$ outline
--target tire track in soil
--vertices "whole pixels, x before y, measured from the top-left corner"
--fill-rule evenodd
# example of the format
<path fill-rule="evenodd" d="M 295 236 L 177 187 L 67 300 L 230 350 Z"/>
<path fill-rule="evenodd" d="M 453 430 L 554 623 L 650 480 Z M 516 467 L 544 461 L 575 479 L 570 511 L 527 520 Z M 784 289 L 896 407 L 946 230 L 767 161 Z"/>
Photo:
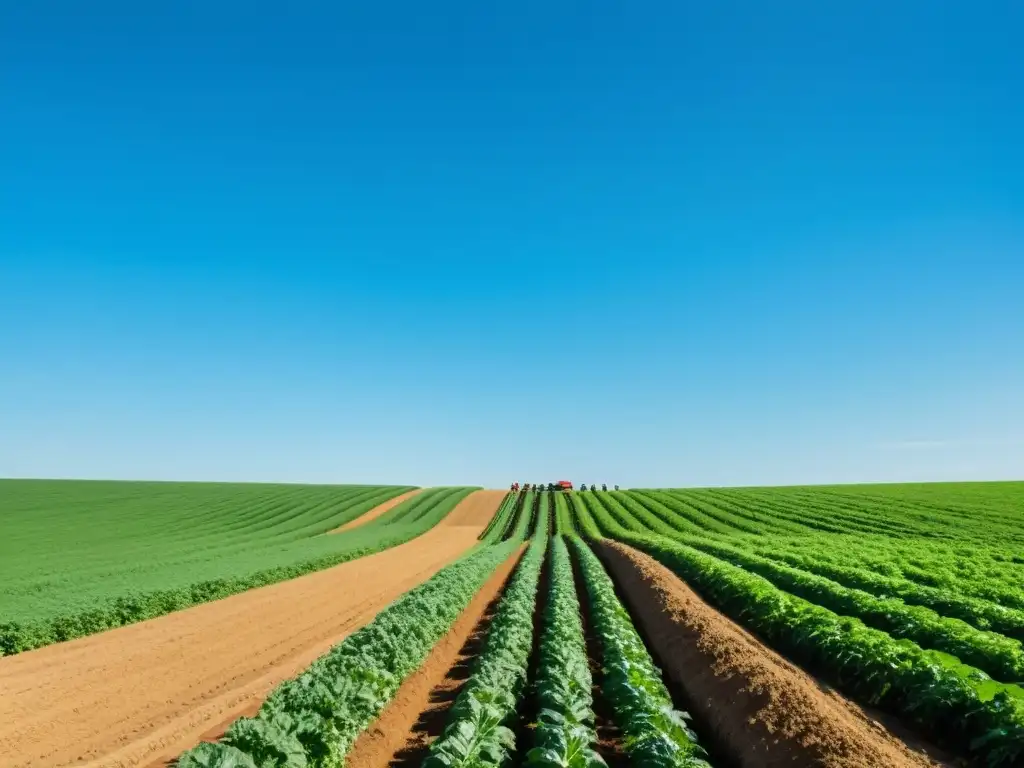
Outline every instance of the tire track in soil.
<path fill-rule="evenodd" d="M 525 543 L 496 570 L 462 613 L 450 630 L 433 648 L 420 668 L 405 680 L 392 700 L 373 724 L 357 738 L 345 760 L 345 768 L 381 768 L 385 766 L 406 765 L 404 754 L 417 749 L 426 749 L 445 727 L 444 716 L 468 675 L 473 656 L 464 655 L 467 650 L 472 650 L 471 641 L 475 639 L 481 643 L 490 620 L 513 572 L 526 549 Z M 465 676 L 459 681 L 453 673 L 461 665 L 465 668 Z M 420 727 L 421 720 L 434 726 L 435 732 Z M 440 729 L 435 728 L 440 719 Z"/>
<path fill-rule="evenodd" d="M 922 768 L 955 764 L 943 756 L 934 759 L 910 747 L 851 702 L 828 689 L 707 604 L 675 574 L 649 556 L 617 541 L 604 540 L 594 545 L 649 647 L 667 678 L 679 688 L 704 737 L 715 741 L 709 746 L 741 768 L 883 768 Z M 930 749 L 932 755 L 941 756 L 941 751 Z"/>

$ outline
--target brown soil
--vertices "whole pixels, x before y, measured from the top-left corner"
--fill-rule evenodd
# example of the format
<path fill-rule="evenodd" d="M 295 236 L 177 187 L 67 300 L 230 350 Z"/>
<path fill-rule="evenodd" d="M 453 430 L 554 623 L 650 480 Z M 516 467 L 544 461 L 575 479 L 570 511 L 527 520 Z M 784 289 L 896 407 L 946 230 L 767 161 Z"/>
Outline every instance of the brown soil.
<path fill-rule="evenodd" d="M 479 490 L 472 493 L 465 499 L 442 521 L 441 525 L 448 526 L 473 526 L 483 528 L 488 525 L 496 513 L 507 492 L 502 490 Z"/>
<path fill-rule="evenodd" d="M 697 720 L 710 729 L 718 747 L 744 768 L 806 767 L 839 768 L 917 768 L 942 764 L 914 751 L 853 704 L 830 691 L 702 601 L 685 583 L 654 559 L 618 542 L 603 542 L 598 549 L 665 672 L 683 690 Z"/>
<path fill-rule="evenodd" d="M 406 500 L 422 492 L 425 489 L 414 489 L 384 502 L 353 520 L 339 527 L 328 532 L 329 533 L 338 533 L 346 531 L 368 523 L 384 514 Z"/>
<path fill-rule="evenodd" d="M 444 731 L 446 710 L 451 706 L 469 675 L 469 667 L 486 634 L 486 627 L 503 590 L 526 547 L 522 545 L 490 578 L 459 617 L 447 635 L 433 648 L 421 668 L 404 681 L 394 698 L 374 724 L 357 738 L 345 761 L 346 768 L 380 768 L 393 765 L 418 765 L 426 755 L 426 748 Z"/>
<path fill-rule="evenodd" d="M 277 684 L 298 674 L 320 655 L 372 619 L 384 607 L 477 544 L 484 525 L 443 524 L 406 544 L 319 572 L 103 633 L 0 659 L 0 766 L 53 766 L 73 765 L 124 766 L 160 764 L 194 745 L 205 735 L 216 734 L 241 714 L 251 713 Z M 473 493 L 451 513 L 462 521 L 486 517 L 486 506 Z M 501 498 L 500 492 L 489 513 L 493 514 Z"/>

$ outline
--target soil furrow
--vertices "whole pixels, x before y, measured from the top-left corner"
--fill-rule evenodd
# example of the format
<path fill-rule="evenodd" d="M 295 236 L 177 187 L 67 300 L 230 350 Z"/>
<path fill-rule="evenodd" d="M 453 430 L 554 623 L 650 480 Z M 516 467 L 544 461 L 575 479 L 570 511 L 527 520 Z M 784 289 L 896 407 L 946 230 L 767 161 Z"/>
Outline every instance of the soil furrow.
<path fill-rule="evenodd" d="M 652 558 L 621 543 L 604 541 L 596 547 L 665 672 L 685 693 L 688 707 L 705 729 L 715 748 L 744 768 L 776 768 L 798 766 L 826 768 L 918 768 L 947 764 L 912 749 L 857 707 L 819 683 L 702 601 L 681 579 Z"/>

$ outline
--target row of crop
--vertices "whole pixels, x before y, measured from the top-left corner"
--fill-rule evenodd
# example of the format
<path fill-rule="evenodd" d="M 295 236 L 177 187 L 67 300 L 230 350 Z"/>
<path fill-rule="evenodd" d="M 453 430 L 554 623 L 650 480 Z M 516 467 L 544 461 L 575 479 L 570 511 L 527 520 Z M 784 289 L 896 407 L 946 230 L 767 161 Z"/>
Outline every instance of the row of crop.
<path fill-rule="evenodd" d="M 323 533 L 343 525 L 383 502 L 411 489 L 407 487 L 386 488 L 376 487 L 341 488 L 337 492 L 297 497 L 286 494 L 282 499 L 275 495 L 268 500 L 262 499 L 244 507 L 246 513 L 236 515 L 227 521 L 221 513 L 235 505 L 225 504 L 206 506 L 197 505 L 190 516 L 182 514 L 176 522 L 175 529 L 166 532 L 164 540 L 186 541 L 192 546 L 202 546 L 201 542 L 222 550 L 225 539 L 242 546 L 250 546 L 251 537 L 264 538 L 272 529 L 285 527 L 294 535 Z M 207 537 L 211 534 L 217 538 L 211 540 Z M 337 508 L 338 514 L 331 513 Z"/>
<path fill-rule="evenodd" d="M 994 602 L 953 591 L 919 584 L 900 577 L 893 577 L 873 572 L 867 569 L 819 558 L 814 555 L 802 554 L 776 549 L 770 551 L 772 558 L 828 578 L 843 585 L 879 595 L 896 596 L 908 604 L 928 607 L 944 615 L 960 619 L 980 629 L 992 631 L 1024 641 L 1024 610 L 1007 607 Z"/>
<path fill-rule="evenodd" d="M 793 525 L 800 525 L 803 534 L 816 532 L 845 535 L 899 536 L 918 535 L 930 535 L 922 531 L 881 518 L 873 518 L 836 505 L 824 505 L 808 501 L 795 504 L 786 503 L 775 498 L 716 489 L 704 491 L 703 495 L 714 503 L 734 505 L 739 508 L 748 509 L 778 520 L 784 520 Z"/>
<path fill-rule="evenodd" d="M 699 492 L 674 489 L 663 491 L 666 495 L 690 505 L 707 515 L 735 525 L 738 521 L 747 526 L 749 532 L 751 523 L 760 535 L 803 535 L 813 529 L 816 522 L 772 513 L 751 505 L 741 505 L 733 503 L 727 499 L 711 496 L 709 492 L 703 491 Z"/>
<path fill-rule="evenodd" d="M 881 533 L 892 536 L 919 536 L 940 538 L 944 530 L 948 536 L 949 526 L 936 529 L 932 523 L 884 514 L 881 510 L 866 508 L 854 502 L 813 493 L 763 494 L 722 490 L 717 493 L 735 498 L 739 504 L 760 504 L 769 509 L 785 511 L 807 516 L 847 520 L 870 533 Z"/>
<path fill-rule="evenodd" d="M 506 539 L 524 540 L 529 537 L 538 502 L 538 494 L 532 491 L 520 492 L 521 501 L 516 510 L 515 516 L 510 522 L 510 526 L 505 535 Z"/>
<path fill-rule="evenodd" d="M 1021 599 L 1019 585 L 1024 573 L 1024 567 L 1018 562 L 1020 549 L 977 542 L 966 536 L 946 541 L 916 537 L 893 539 L 854 539 L 845 543 L 845 548 L 856 554 L 858 559 L 873 568 L 882 564 L 888 575 L 898 575 L 929 586 L 952 588 L 977 597 L 1002 603 L 1006 600 Z M 951 536 L 957 536 L 959 529 L 948 526 L 944 529 Z"/>
<path fill-rule="evenodd" d="M 551 535 L 552 523 L 552 493 L 543 491 L 538 493 L 537 507 L 533 527 L 531 531 L 531 537 L 543 537 L 547 538 Z"/>
<path fill-rule="evenodd" d="M 582 512 L 589 519 L 581 527 L 595 529 L 649 553 L 694 586 L 711 603 L 791 657 L 799 660 L 852 697 L 895 713 L 947 746 L 992 766 L 1012 766 L 1024 759 L 1024 701 L 1003 690 L 993 695 L 986 682 L 974 678 L 959 666 L 949 666 L 936 654 L 864 625 L 859 619 L 843 616 L 779 589 L 767 579 L 665 536 L 628 530 L 606 510 L 598 506 Z"/>
<path fill-rule="evenodd" d="M 840 499 L 852 502 L 863 508 L 890 519 L 914 520 L 919 528 L 929 530 L 940 536 L 997 545 L 1008 545 L 1024 543 L 1024 538 L 1020 537 L 1018 521 L 1014 515 L 991 514 L 982 506 L 960 507 L 946 502 L 938 503 L 925 503 L 897 497 L 880 498 L 866 494 L 853 495 L 832 490 L 816 489 L 822 498 L 830 501 Z"/>
<path fill-rule="evenodd" d="M 442 487 L 427 490 L 405 500 L 368 524 L 376 528 L 413 523 L 431 514 L 434 510 L 443 505 L 450 498 L 456 498 L 460 499 L 465 497 L 467 489 L 458 487 Z"/>
<path fill-rule="evenodd" d="M 702 494 L 681 490 L 664 491 L 666 496 L 690 505 L 708 515 L 727 522 L 739 528 L 742 522 L 744 532 L 753 533 L 759 536 L 767 534 L 784 535 L 804 534 L 814 530 L 836 534 L 849 533 L 848 528 L 834 521 L 817 518 L 794 521 L 790 519 L 757 511 L 735 507 L 728 510 L 721 506 L 722 502 L 716 502 Z"/>
<path fill-rule="evenodd" d="M 441 639 L 495 569 L 521 546 L 516 541 L 497 546 L 479 548 L 398 599 L 366 625 L 312 664 L 301 676 L 278 687 L 253 718 L 239 718 L 229 729 L 221 742 L 201 744 L 179 757 L 178 768 L 261 768 L 268 765 L 322 767 L 339 765 L 357 737 L 378 716 L 397 691 L 403 680 L 420 666 L 434 645 Z"/>
<path fill-rule="evenodd" d="M 491 519 L 478 539 L 485 543 L 496 543 L 502 539 L 504 533 L 515 513 L 518 501 L 518 494 L 510 492 L 505 494 L 497 512 Z"/>
<path fill-rule="evenodd" d="M 954 592 L 921 585 L 907 580 L 820 558 L 815 555 L 798 553 L 770 544 L 761 544 L 758 551 L 765 556 L 826 578 L 846 587 L 875 595 L 896 597 L 908 604 L 926 607 L 943 616 L 959 619 L 980 630 L 995 632 L 1017 640 L 1024 640 L 1024 611 L 1010 608 L 985 600 Z M 624 496 L 635 503 L 630 509 L 643 508 L 680 534 L 684 533 L 684 526 L 677 526 L 671 512 L 665 513 L 664 508 L 650 502 L 646 494 L 631 494 L 627 496 L 615 494 L 610 496 L 621 502 Z M 653 530 L 670 535 L 667 530 L 660 530 L 652 525 Z M 737 545 L 741 540 L 735 536 L 731 541 Z M 706 544 L 711 540 L 701 536 L 701 541 Z"/>
<path fill-rule="evenodd" d="M 971 553 L 963 553 L 947 544 L 911 539 L 914 544 L 860 537 L 844 540 L 840 548 L 822 546 L 824 539 L 808 537 L 800 540 L 773 540 L 770 549 L 808 556 L 813 560 L 858 568 L 917 585 L 941 590 L 985 601 L 1009 608 L 1024 609 L 1024 592 L 1019 588 L 1024 576 L 1024 569 L 986 556 L 981 545 L 974 544 Z"/>
<path fill-rule="evenodd" d="M 554 502 L 555 504 L 555 513 L 556 535 L 570 535 L 575 533 L 575 529 L 566 494 L 560 492 L 555 494 Z"/>
<path fill-rule="evenodd" d="M 936 524 L 954 525 L 959 528 L 971 528 L 986 529 L 993 525 L 1005 524 L 1014 525 L 1019 512 L 1015 509 L 1009 513 L 990 508 L 976 497 L 965 504 L 959 504 L 952 500 L 948 488 L 941 498 L 931 500 L 908 497 L 900 494 L 880 493 L 877 487 L 869 493 L 859 492 L 855 494 L 834 488 L 814 488 L 815 492 L 830 498 L 840 498 L 875 507 L 885 514 L 912 517 L 925 522 L 930 521 Z"/>
<path fill-rule="evenodd" d="M 692 767 L 707 766 L 706 754 L 687 722 L 688 716 L 676 709 L 661 676 L 627 612 L 616 595 L 613 583 L 598 559 L 580 538 L 572 536 L 571 541 L 587 592 L 594 629 L 600 638 L 602 674 L 601 694 L 611 709 L 615 723 L 623 733 L 625 750 L 632 765 Z"/>
<path fill-rule="evenodd" d="M 526 754 L 526 766 L 585 768 L 602 765 L 603 761 L 594 749 L 596 737 L 592 695 L 592 682 L 582 621 L 569 553 L 562 537 L 555 537 L 550 548 L 549 592 L 544 608 L 539 650 L 538 676 L 534 686 L 537 700 L 537 720 L 534 735 L 534 747 Z"/>
<path fill-rule="evenodd" d="M 490 626 L 484 650 L 478 658 L 470 677 L 453 706 L 444 732 L 432 745 L 422 768 L 480 768 L 505 765 L 515 750 L 515 734 L 509 726 L 514 719 L 527 682 L 527 666 L 533 643 L 533 616 L 536 605 L 539 578 L 548 539 L 542 536 L 534 539 L 505 592 Z"/>
<path fill-rule="evenodd" d="M 1024 680 L 1024 648 L 1019 641 L 991 632 L 980 630 L 960 620 L 944 617 L 927 608 L 907 605 L 899 599 L 877 597 L 864 591 L 848 588 L 826 578 L 784 565 L 751 552 L 747 542 L 738 540 L 730 544 L 691 536 L 674 531 L 650 513 L 633 515 L 613 498 L 598 494 L 591 503 L 600 504 L 625 528 L 638 532 L 664 535 L 765 577 L 781 589 L 847 616 L 855 616 L 870 626 L 883 630 L 896 637 L 909 639 L 925 648 L 933 648 L 955 656 L 1005 682 Z"/>
<path fill-rule="evenodd" d="M 376 527 L 373 523 L 345 534 L 345 542 L 337 551 L 290 565 L 267 569 L 241 576 L 207 580 L 180 588 L 125 595 L 119 597 L 106 604 L 37 622 L 0 622 L 0 655 L 9 655 L 127 625 L 242 592 L 250 589 L 280 582 L 378 552 L 403 543 L 424 533 L 446 516 L 472 489 L 460 489 L 434 500 L 433 506 L 411 524 Z"/>
<path fill-rule="evenodd" d="M 724 521 L 713 515 L 708 514 L 665 492 L 653 491 L 618 492 L 646 503 L 653 503 L 670 515 L 676 516 L 681 527 L 687 527 L 692 533 L 732 536 L 742 533 L 751 534 L 760 534 L 761 530 L 759 526 L 748 521 Z"/>

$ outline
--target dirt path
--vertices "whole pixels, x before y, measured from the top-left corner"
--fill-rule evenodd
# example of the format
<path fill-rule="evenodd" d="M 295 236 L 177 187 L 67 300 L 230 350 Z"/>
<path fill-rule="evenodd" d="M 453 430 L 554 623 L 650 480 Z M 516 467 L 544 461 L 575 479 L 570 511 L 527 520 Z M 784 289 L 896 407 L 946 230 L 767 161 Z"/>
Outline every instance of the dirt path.
<path fill-rule="evenodd" d="M 459 526 L 476 526 L 482 528 L 487 526 L 496 513 L 507 492 L 502 490 L 478 490 L 471 494 L 450 513 L 444 520 L 444 525 Z"/>
<path fill-rule="evenodd" d="M 735 759 L 742 768 L 775 768 L 783 766 L 812 766 L 824 768 L 921 768 L 938 764 L 917 753 L 864 714 L 856 706 L 822 687 L 811 677 L 759 642 L 758 640 L 702 601 L 684 582 L 652 558 L 620 543 L 604 542 L 598 549 L 664 670 L 686 694 L 695 717 L 710 727 L 720 749 Z"/>
<path fill-rule="evenodd" d="M 424 489 L 421 488 L 406 492 L 384 502 L 353 520 L 339 527 L 328 532 L 329 533 L 338 533 L 346 531 L 365 524 L 381 516 L 406 500 L 422 492 Z"/>
<path fill-rule="evenodd" d="M 293 677 L 324 652 L 370 620 L 392 600 L 428 578 L 476 544 L 484 525 L 461 522 L 485 518 L 487 505 L 476 492 L 468 497 L 440 526 L 406 544 L 297 579 L 254 590 L 142 623 L 0 659 L 0 766 L 50 767 L 72 765 L 117 766 L 151 765 L 173 757 L 258 704 L 280 681 Z M 492 516 L 503 494 L 488 497 Z M 468 505 L 472 513 L 461 514 L 461 505 Z"/>
<path fill-rule="evenodd" d="M 488 616 L 492 615 L 502 592 L 525 549 L 525 544 L 497 570 L 462 613 L 449 633 L 434 647 L 421 668 L 405 681 L 392 701 L 373 725 L 357 738 L 345 761 L 346 768 L 382 768 L 401 764 L 418 765 L 426 757 L 425 750 L 440 734 L 446 724 L 444 715 L 468 677 L 475 645 L 469 641 L 475 637 L 482 646 Z M 412 752 L 420 756 L 418 761 L 409 760 Z"/>

